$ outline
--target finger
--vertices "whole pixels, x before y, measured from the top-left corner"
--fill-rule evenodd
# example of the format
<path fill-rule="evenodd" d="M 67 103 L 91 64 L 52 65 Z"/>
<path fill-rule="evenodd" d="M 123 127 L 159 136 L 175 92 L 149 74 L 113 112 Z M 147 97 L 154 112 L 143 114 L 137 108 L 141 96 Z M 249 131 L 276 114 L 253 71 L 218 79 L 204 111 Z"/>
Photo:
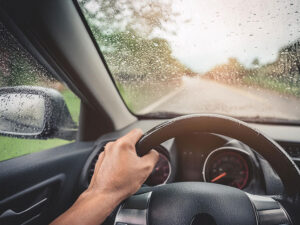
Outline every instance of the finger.
<path fill-rule="evenodd" d="M 95 182 L 95 180 L 97 176 L 99 170 L 101 166 L 102 162 L 104 158 L 105 152 L 103 152 L 105 151 L 101 152 L 99 156 L 96 164 L 94 169 L 94 173 L 91 180 L 90 185 L 91 186 L 93 186 Z"/>
<path fill-rule="evenodd" d="M 153 150 L 150 150 L 147 154 L 142 157 L 142 160 L 144 160 L 145 165 L 148 165 L 151 172 L 157 163 L 159 159 L 159 154 L 156 150 L 152 149 Z"/>
<path fill-rule="evenodd" d="M 135 129 L 134 129 L 120 139 L 126 140 L 135 145 L 140 138 L 142 137 L 143 133 L 143 131 L 141 129 L 137 128 Z"/>
<path fill-rule="evenodd" d="M 111 146 L 115 143 L 113 142 L 108 142 L 105 146 L 103 151 L 99 154 L 98 159 L 95 166 L 94 171 L 94 173 L 91 180 L 90 185 L 91 186 L 93 186 L 94 183 L 97 176 L 97 175 L 102 163 L 105 156 L 105 151 L 106 151 L 111 148 Z"/>
<path fill-rule="evenodd" d="M 101 152 L 98 158 L 97 162 L 95 166 L 94 173 L 93 175 L 89 186 L 91 187 L 93 186 L 99 170 L 103 161 L 105 154 L 104 150 L 103 152 Z"/>
<path fill-rule="evenodd" d="M 105 145 L 104 150 L 104 152 L 110 151 L 108 150 L 111 149 L 113 144 L 116 142 L 109 142 Z"/>

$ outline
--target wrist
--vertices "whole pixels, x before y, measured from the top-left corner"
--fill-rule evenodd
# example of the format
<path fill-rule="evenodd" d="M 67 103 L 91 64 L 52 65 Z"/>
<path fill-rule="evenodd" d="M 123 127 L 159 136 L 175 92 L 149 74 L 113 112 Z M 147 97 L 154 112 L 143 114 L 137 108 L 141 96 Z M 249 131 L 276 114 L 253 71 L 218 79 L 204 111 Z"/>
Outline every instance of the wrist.
<path fill-rule="evenodd" d="M 101 202 L 105 202 L 107 207 L 112 207 L 112 209 L 113 209 L 119 205 L 124 199 L 123 197 L 118 194 L 120 193 L 108 192 L 100 190 L 93 190 L 87 189 L 87 190 L 83 192 L 80 196 L 78 200 L 81 201 L 83 201 L 81 200 L 89 202 L 92 201 Z"/>

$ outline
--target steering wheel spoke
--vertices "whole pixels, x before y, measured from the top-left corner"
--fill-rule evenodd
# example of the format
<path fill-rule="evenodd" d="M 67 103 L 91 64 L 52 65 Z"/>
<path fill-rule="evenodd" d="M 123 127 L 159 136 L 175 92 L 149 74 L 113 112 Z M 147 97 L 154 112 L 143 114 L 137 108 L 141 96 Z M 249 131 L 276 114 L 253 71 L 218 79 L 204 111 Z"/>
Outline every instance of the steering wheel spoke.
<path fill-rule="evenodd" d="M 137 225 L 146 225 L 148 224 L 147 220 L 149 203 L 152 192 L 148 192 L 146 193 L 134 195 L 127 199 L 120 207 L 115 218 L 115 222 L 114 225 L 128 225 L 132 224 Z"/>
<path fill-rule="evenodd" d="M 248 196 L 253 205 L 254 208 L 257 214 L 256 214 L 258 222 L 259 225 L 263 225 L 282 224 L 291 225 L 292 223 L 288 214 L 281 204 L 279 202 L 268 196 L 253 195 L 247 193 Z"/>

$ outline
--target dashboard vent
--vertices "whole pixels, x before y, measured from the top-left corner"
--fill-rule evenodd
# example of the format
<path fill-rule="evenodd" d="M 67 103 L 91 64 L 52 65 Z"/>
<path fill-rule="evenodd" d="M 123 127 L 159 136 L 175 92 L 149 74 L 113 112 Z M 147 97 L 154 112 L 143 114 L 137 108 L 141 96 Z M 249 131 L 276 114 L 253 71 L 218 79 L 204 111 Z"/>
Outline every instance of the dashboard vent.
<path fill-rule="evenodd" d="M 91 165 L 90 163 L 90 167 L 88 173 L 88 178 L 89 184 L 91 180 L 94 173 L 95 167 L 96 164 L 99 156 L 101 152 L 100 150 L 94 157 L 92 160 Z"/>
<path fill-rule="evenodd" d="M 300 158 L 300 143 L 283 142 L 279 142 L 279 143 L 291 157 L 296 158 Z"/>

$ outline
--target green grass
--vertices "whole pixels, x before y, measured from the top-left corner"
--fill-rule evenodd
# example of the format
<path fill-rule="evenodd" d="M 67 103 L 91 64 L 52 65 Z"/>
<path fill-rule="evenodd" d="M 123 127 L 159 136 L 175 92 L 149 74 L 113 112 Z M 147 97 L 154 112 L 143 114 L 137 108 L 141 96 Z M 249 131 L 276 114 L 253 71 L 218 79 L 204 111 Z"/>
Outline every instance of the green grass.
<path fill-rule="evenodd" d="M 40 140 L 20 139 L 8 137 L 2 137 L 4 136 L 0 137 L 0 161 L 1 161 L 27 154 L 44 150 L 58 146 L 70 143 L 72 142 L 68 141 L 58 139 Z"/>
<path fill-rule="evenodd" d="M 117 86 L 120 93 L 125 102 L 125 103 L 132 112 L 137 113 L 142 109 L 147 106 L 151 104 L 167 94 L 173 91 L 180 83 L 180 81 L 171 81 L 167 82 L 158 82 L 154 83 L 150 82 L 144 82 L 146 83 L 139 82 L 123 84 L 117 82 Z"/>
<path fill-rule="evenodd" d="M 282 94 L 286 94 L 291 95 L 298 97 L 300 97 L 300 87 L 296 85 L 290 84 L 292 83 L 282 81 L 280 80 L 265 76 L 245 76 L 243 80 L 244 83 L 248 85 L 253 85 L 258 86 L 263 88 L 272 90 Z"/>
<path fill-rule="evenodd" d="M 62 91 L 62 94 L 69 110 L 73 120 L 78 124 L 79 120 L 80 106 L 80 99 L 71 91 L 67 89 L 67 90 Z"/>
<path fill-rule="evenodd" d="M 67 144 L 73 142 L 55 138 L 53 139 L 43 140 L 25 139 L 8 137 L 0 136 L 0 161 L 1 161 L 27 154 L 44 150 Z M 78 123 L 80 108 L 80 99 L 69 90 L 63 90 L 62 93 L 71 115 L 74 121 Z"/>

